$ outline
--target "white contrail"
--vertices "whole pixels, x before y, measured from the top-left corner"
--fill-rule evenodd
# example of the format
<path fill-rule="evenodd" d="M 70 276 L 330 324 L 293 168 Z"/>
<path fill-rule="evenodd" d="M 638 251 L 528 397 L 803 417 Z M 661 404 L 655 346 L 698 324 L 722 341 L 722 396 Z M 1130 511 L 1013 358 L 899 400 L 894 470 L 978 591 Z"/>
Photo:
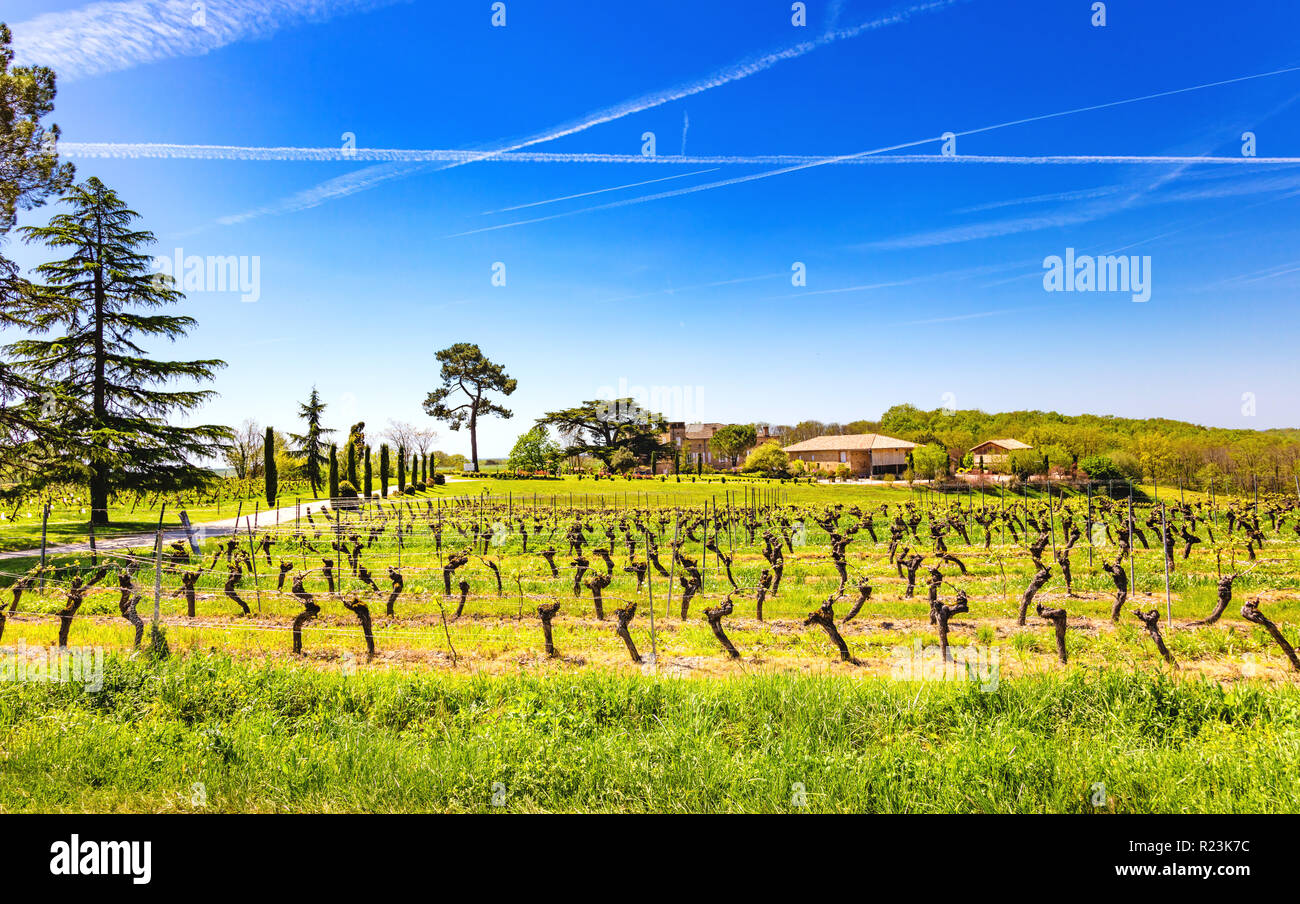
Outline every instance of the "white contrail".
<path fill-rule="evenodd" d="M 297 210 L 309 209 L 330 200 L 367 190 L 379 184 L 408 175 L 411 170 L 421 168 L 421 164 L 388 163 L 380 164 L 331 179 L 292 197 Z M 221 217 L 216 221 L 221 225 L 234 225 L 265 214 L 283 212 L 281 202 L 236 214 Z"/>
<path fill-rule="evenodd" d="M 863 151 L 784 167 L 774 170 L 714 182 L 581 209 L 564 213 L 457 233 L 448 237 L 456 237 L 500 229 L 510 228 L 583 213 L 616 208 L 665 199 L 728 186 L 746 183 L 821 166 L 884 154 L 944 140 L 950 135 L 961 137 L 1098 110 L 1215 87 L 1300 71 L 1300 67 L 1291 67 L 1262 73 L 1124 99 L 1033 116 Z M 1203 157 L 1195 157 L 1188 160 L 1176 160 L 1180 164 L 1188 164 L 1207 159 Z M 1214 158 L 1222 161 L 1255 158 Z M 1282 158 L 1283 162 L 1289 162 L 1289 158 Z"/>
<path fill-rule="evenodd" d="M 686 152 L 686 148 L 687 136 L 689 128 L 689 113 L 685 111 L 683 113 L 683 126 L 681 138 L 680 156 L 685 156 Z"/>
<path fill-rule="evenodd" d="M 491 150 L 480 152 L 466 159 L 445 163 L 433 169 L 443 170 L 548 142 L 734 82 L 767 70 L 780 63 L 801 57 L 825 45 L 907 21 L 914 15 L 947 8 L 969 0 L 933 0 L 848 28 L 829 32 L 816 39 L 748 60 L 719 71 L 708 77 L 669 90 L 641 96 L 538 134 L 510 142 Z M 269 213 L 286 213 L 315 206 L 339 195 L 331 193 L 331 181 L 255 210 L 225 218 L 236 222 Z M 370 173 L 361 179 L 368 186 L 397 176 L 386 173 Z"/>
<path fill-rule="evenodd" d="M 202 4 L 187 0 L 124 0 L 94 3 L 71 11 L 43 14 L 12 26 L 15 55 L 19 65 L 45 65 L 55 69 L 61 81 L 92 76 L 175 57 L 202 55 L 239 41 L 266 38 L 283 28 L 329 20 L 341 15 L 366 12 L 407 0 L 207 0 Z"/>
<path fill-rule="evenodd" d="M 488 215 L 507 212 L 575 199 L 592 195 L 631 188 L 666 181 L 704 174 L 717 171 L 717 167 L 696 171 L 616 186 L 588 191 L 489 211 L 485 211 L 482 215 Z"/>
<path fill-rule="evenodd" d="M 1075 165 L 1098 164 L 1125 165 L 1300 165 L 1300 157 L 1182 156 L 1160 155 L 955 155 L 950 157 L 934 154 L 820 155 L 747 155 L 645 156 L 638 154 L 520 151 L 490 154 L 480 151 L 441 149 L 390 149 L 323 147 L 273 147 L 64 141 L 59 144 L 60 153 L 73 159 L 160 159 L 305 162 L 513 163 L 693 165 L 719 166 L 825 164 L 904 164 Z M 940 140 L 935 138 L 913 144 Z"/>

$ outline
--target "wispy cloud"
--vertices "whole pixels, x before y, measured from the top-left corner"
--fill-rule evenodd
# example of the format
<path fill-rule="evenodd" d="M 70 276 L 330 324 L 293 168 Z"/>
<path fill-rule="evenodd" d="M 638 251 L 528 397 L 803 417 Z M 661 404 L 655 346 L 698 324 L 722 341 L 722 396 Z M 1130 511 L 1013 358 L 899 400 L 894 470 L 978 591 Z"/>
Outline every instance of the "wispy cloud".
<path fill-rule="evenodd" d="M 709 76 L 662 91 L 643 95 L 525 138 L 501 143 L 490 149 L 477 152 L 466 159 L 444 163 L 431 169 L 443 170 L 482 160 L 486 160 L 579 133 L 594 127 L 720 87 L 768 70 L 781 63 L 801 57 L 826 45 L 906 22 L 916 15 L 948 8 L 971 0 L 931 0 L 852 27 L 830 31 L 815 39 L 743 61 L 715 72 Z M 364 187 L 332 194 L 332 180 L 277 202 L 222 220 L 237 222 L 270 213 L 285 213 L 316 206 L 331 198 L 355 193 Z M 397 177 L 386 172 L 381 179 L 377 173 L 366 174 L 359 183 L 368 186 Z"/>
<path fill-rule="evenodd" d="M 67 80 L 103 74 L 175 57 L 203 55 L 236 42 L 268 38 L 281 29 L 330 20 L 339 16 L 369 11 L 408 0 L 206 0 L 201 5 L 188 0 L 121 0 L 95 3 L 70 11 L 44 14 L 12 26 L 16 60 L 23 65 L 38 64 L 53 67 L 61 79 Z"/>

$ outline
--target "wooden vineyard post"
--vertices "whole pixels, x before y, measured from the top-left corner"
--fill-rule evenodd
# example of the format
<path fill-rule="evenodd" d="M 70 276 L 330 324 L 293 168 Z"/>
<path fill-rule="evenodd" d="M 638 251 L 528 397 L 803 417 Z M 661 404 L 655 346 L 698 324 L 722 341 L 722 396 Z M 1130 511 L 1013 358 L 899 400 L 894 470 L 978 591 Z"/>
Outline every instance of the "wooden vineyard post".
<path fill-rule="evenodd" d="M 156 532 L 155 555 L 154 596 L 154 606 L 151 630 L 151 645 L 155 655 L 160 654 L 160 640 L 161 636 L 160 623 L 161 575 L 161 567 L 163 543 L 163 532 L 160 526 Z"/>
<path fill-rule="evenodd" d="M 47 531 L 48 519 L 50 511 L 50 504 L 46 502 L 43 508 L 42 523 L 40 569 L 39 589 L 43 591 L 45 586 L 45 570 L 47 555 Z"/>
<path fill-rule="evenodd" d="M 1128 530 L 1130 565 L 1130 590 L 1135 596 L 1137 592 L 1136 577 L 1136 549 L 1133 540 L 1133 530 L 1134 526 L 1133 513 L 1133 495 L 1134 489 L 1131 479 L 1128 483 Z"/>
<path fill-rule="evenodd" d="M 1161 504 L 1161 526 L 1162 556 L 1164 560 L 1165 582 L 1167 610 L 1167 620 L 1171 633 L 1173 629 L 1170 586 L 1169 563 L 1169 550 L 1167 532 L 1168 528 L 1165 506 Z"/>
<path fill-rule="evenodd" d="M 1091 493 L 1091 481 L 1086 485 L 1087 501 L 1087 511 L 1086 526 L 1089 543 L 1089 563 L 1090 569 L 1093 565 L 1094 546 L 1092 534 L 1093 512 Z"/>
<path fill-rule="evenodd" d="M 253 524 L 246 519 L 246 524 L 248 532 L 248 538 L 250 549 L 250 563 L 257 600 L 259 615 L 262 611 L 262 607 L 257 572 L 257 556 L 254 543 Z M 237 538 L 238 523 L 235 524 L 235 533 Z"/>
<path fill-rule="evenodd" d="M 652 666 L 657 666 L 657 643 L 655 623 L 655 614 L 653 600 L 653 569 L 646 567 L 647 590 L 649 595 L 649 609 L 650 629 L 652 648 L 652 657 L 651 662 Z M 648 525 L 645 529 L 645 540 L 647 552 L 649 549 L 649 530 Z"/>

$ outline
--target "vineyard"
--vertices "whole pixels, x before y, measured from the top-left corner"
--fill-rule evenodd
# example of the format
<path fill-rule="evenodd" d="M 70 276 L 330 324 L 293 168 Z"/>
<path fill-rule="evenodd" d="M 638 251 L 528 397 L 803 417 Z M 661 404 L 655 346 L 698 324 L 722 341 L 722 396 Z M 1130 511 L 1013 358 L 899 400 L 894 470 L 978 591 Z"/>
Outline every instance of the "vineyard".
<path fill-rule="evenodd" d="M 575 481 L 462 484 L 391 500 L 318 502 L 241 519 L 237 533 L 163 537 L 137 546 L 5 561 L 1 649 L 20 659 L 59 646 L 106 651 L 96 688 L 72 682 L 0 682 L 0 734 L 9 764 L 0 776 L 0 809 L 259 810 L 740 810 L 1065 812 L 1294 809 L 1300 801 L 1286 767 L 1297 755 L 1300 703 L 1294 687 L 1300 509 L 1290 497 L 1165 500 L 1086 493 L 944 495 L 896 488 L 731 482 L 670 483 L 649 491 Z"/>
<path fill-rule="evenodd" d="M 218 649 L 249 656 L 291 656 L 317 663 L 419 665 L 476 670 L 595 667 L 675 674 L 742 674 L 771 670 L 896 674 L 915 667 L 951 678 L 959 665 L 983 679 L 1079 663 L 1132 669 L 1158 665 L 1220 679 L 1279 678 L 1296 668 L 1295 598 L 1300 515 L 1293 499 L 1139 502 L 1080 494 L 1035 498 L 987 494 L 952 499 L 878 490 L 896 502 L 853 502 L 851 489 L 819 488 L 825 502 L 791 502 L 786 488 L 711 485 L 658 494 L 489 494 L 305 504 L 275 525 L 244 517 L 234 533 L 51 558 L 45 568 L 9 569 L 1 641 L 138 649 L 155 611 L 172 651 Z"/>

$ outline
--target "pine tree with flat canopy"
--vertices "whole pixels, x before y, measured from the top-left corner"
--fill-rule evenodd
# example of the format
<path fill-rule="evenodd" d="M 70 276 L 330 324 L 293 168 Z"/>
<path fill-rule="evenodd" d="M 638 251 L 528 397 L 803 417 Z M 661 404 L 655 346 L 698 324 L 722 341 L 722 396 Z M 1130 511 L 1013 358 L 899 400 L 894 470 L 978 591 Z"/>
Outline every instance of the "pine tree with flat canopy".
<path fill-rule="evenodd" d="M 517 381 L 506 374 L 503 367 L 490 361 L 476 344 L 461 342 L 435 353 L 436 358 L 441 364 L 440 377 L 444 385 L 428 394 L 422 407 L 429 416 L 447 422 L 453 431 L 459 431 L 462 425 L 467 425 L 470 433 L 472 470 L 478 473 L 477 433 L 478 419 L 482 416 L 494 415 L 509 419 L 514 415 L 511 411 L 491 401 L 487 394 L 494 391 L 509 396 L 517 389 Z M 446 404 L 453 398 L 465 397 L 465 401 L 455 405 Z"/>
<path fill-rule="evenodd" d="M 51 391 L 57 402 L 51 415 L 56 430 L 49 443 L 64 454 L 33 479 L 43 482 L 66 480 L 88 485 L 92 523 L 107 524 L 109 496 L 118 491 L 171 492 L 196 488 L 210 479 L 210 472 L 194 462 L 219 457 L 233 435 L 220 425 L 174 426 L 167 420 L 202 405 L 214 391 L 173 386 L 178 381 L 208 381 L 226 363 L 216 359 L 173 361 L 152 358 L 142 343 L 158 337 L 172 341 L 185 337 L 196 320 L 162 311 L 184 299 L 169 276 L 153 272 L 152 257 L 140 250 L 154 243 L 154 234 L 131 227 L 139 215 L 96 177 L 84 183 L 71 188 L 61 199 L 69 211 L 54 216 L 46 226 L 22 227 L 26 242 L 68 251 L 71 256 L 37 266 L 33 288 L 41 303 L 27 327 L 37 338 L 23 339 L 8 346 L 22 370 Z"/>

